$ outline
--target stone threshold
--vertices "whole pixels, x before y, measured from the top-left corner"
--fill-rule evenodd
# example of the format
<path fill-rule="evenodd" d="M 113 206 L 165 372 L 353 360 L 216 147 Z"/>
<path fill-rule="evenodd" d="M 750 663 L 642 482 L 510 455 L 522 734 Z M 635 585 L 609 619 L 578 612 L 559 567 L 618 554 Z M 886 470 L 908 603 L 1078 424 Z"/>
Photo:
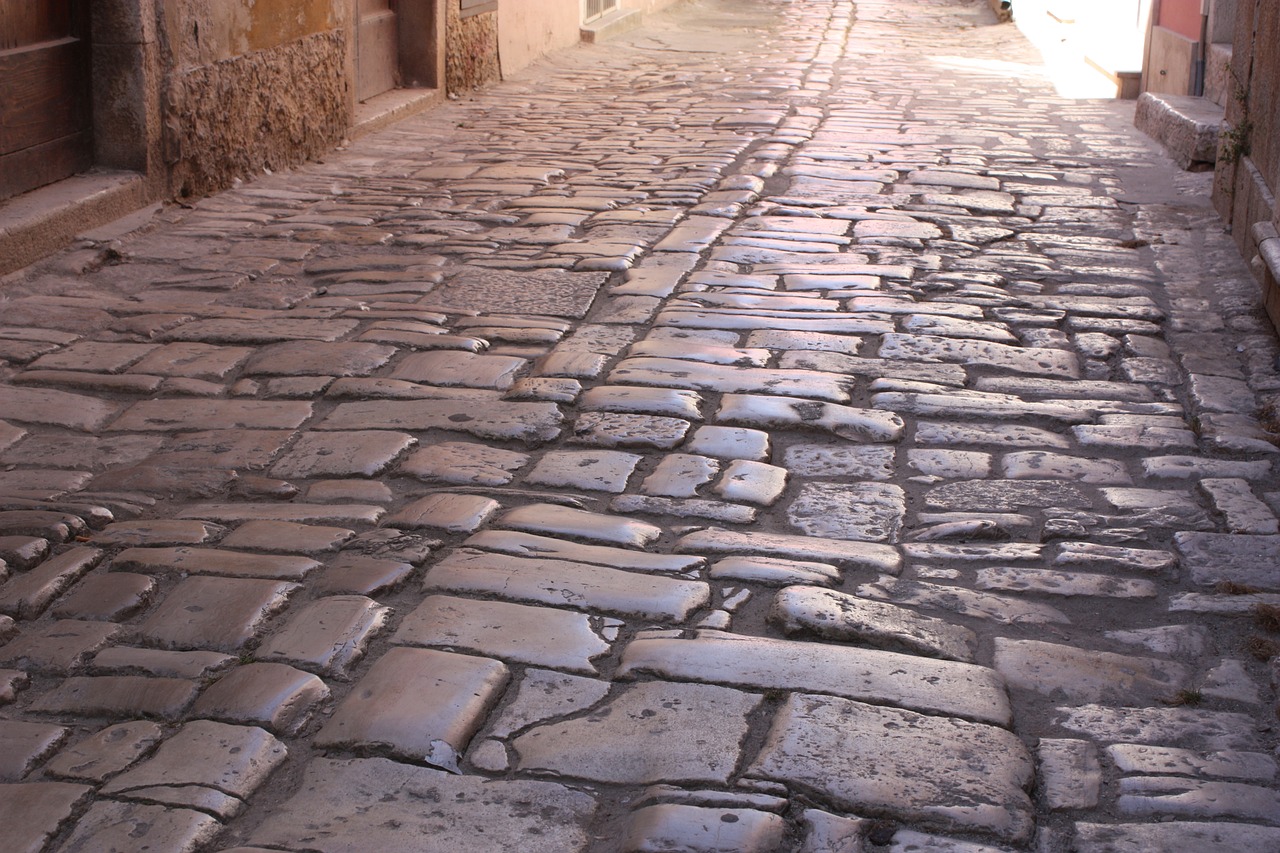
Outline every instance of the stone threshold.
<path fill-rule="evenodd" d="M 144 207 L 150 200 L 146 180 L 141 173 L 127 171 L 90 171 L 23 194 L 0 204 L 0 276 L 23 268 L 63 247 L 84 231 L 94 229 Z"/>
<path fill-rule="evenodd" d="M 599 43 L 639 27 L 643 21 L 643 13 L 639 10 L 617 10 L 580 28 L 580 40 L 585 43 Z"/>
<path fill-rule="evenodd" d="M 394 123 L 443 103 L 446 99 L 444 90 L 432 88 L 397 88 L 373 97 L 356 105 L 350 136 L 356 138 L 382 129 Z"/>
<path fill-rule="evenodd" d="M 1211 170 L 1216 162 L 1219 141 L 1224 119 L 1224 109 L 1206 98 L 1146 92 L 1138 99 L 1135 122 L 1137 128 L 1161 144 L 1181 169 L 1191 171 Z"/>

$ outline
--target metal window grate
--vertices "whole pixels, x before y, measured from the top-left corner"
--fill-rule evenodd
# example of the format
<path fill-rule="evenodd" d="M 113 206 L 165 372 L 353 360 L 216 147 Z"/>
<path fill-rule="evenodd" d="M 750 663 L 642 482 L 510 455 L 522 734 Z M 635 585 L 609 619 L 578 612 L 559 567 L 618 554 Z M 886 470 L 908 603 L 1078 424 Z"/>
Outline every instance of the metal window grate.
<path fill-rule="evenodd" d="M 608 13 L 618 8 L 618 0 L 584 0 L 584 23 L 588 23 L 603 16 Z"/>

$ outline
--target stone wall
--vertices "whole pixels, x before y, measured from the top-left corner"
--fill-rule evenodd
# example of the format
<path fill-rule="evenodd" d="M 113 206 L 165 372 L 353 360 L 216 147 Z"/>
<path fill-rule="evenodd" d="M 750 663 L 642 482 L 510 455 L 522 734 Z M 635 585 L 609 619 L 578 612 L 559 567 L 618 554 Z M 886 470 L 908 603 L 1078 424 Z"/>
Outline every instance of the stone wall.
<path fill-rule="evenodd" d="M 294 165 L 324 153 L 340 143 L 352 121 L 347 36 L 343 30 L 333 30 L 231 58 L 172 72 L 167 82 L 164 107 L 165 157 L 171 168 L 171 191 L 180 197 L 204 195 L 230 185 L 235 179 Z"/>
<path fill-rule="evenodd" d="M 447 0 L 446 49 L 446 89 L 451 93 L 468 91 L 501 79 L 498 44 L 498 13 L 490 12 L 461 17 L 458 0 Z"/>
<path fill-rule="evenodd" d="M 1271 0 L 1238 0 L 1226 113 L 1227 127 L 1220 150 L 1214 197 L 1215 206 L 1230 225 L 1233 238 L 1267 290 L 1266 302 L 1273 321 L 1280 327 L 1280 261 L 1274 242 L 1261 252 L 1259 243 L 1280 230 L 1280 215 L 1274 197 L 1280 183 L 1280 5 Z"/>

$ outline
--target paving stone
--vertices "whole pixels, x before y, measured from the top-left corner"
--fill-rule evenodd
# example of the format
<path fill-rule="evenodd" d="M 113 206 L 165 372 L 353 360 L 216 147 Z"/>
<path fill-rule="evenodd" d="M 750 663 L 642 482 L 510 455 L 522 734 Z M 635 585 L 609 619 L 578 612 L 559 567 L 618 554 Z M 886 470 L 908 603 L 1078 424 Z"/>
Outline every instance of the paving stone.
<path fill-rule="evenodd" d="M 39 853 L 46 848 L 46 844 L 72 816 L 79 804 L 91 794 L 92 788 L 88 786 L 61 782 L 46 782 L 42 781 L 19 784 L 0 784 L 0 837 L 6 848 L 14 853 Z"/>
<path fill-rule="evenodd" d="M 779 367 L 787 369 L 805 369 L 867 377 L 871 380 L 882 379 L 893 379 L 925 382 L 940 386 L 961 387 L 966 384 L 966 371 L 962 366 L 954 364 L 907 362 L 883 358 L 853 357 L 838 353 L 805 351 L 787 351 L 779 358 Z"/>
<path fill-rule="evenodd" d="M 222 829 L 222 825 L 213 817 L 200 811 L 146 804 L 100 800 L 93 803 L 86 814 L 77 821 L 73 832 L 59 849 L 71 853 L 136 849 L 162 849 L 176 853 L 194 853 L 205 848 Z"/>
<path fill-rule="evenodd" d="M 864 853 L 864 841 L 869 832 L 869 821 L 859 818 L 849 818 L 835 815 L 808 807 L 801 813 L 801 820 L 804 827 L 804 840 L 799 853 Z"/>
<path fill-rule="evenodd" d="M 640 522 L 549 504 L 533 504 L 507 511 L 499 520 L 498 526 L 535 534 L 555 534 L 613 544 L 644 548 L 656 541 L 662 534 L 661 528 Z"/>
<path fill-rule="evenodd" d="M 214 468 L 259 470 L 265 467 L 293 436 L 292 430 L 264 430 L 217 429 L 180 434 L 169 439 L 166 452 L 152 457 L 152 462 L 178 468 Z"/>
<path fill-rule="evenodd" d="M 1079 378 L 1079 367 L 1075 355 L 1064 351 L 1039 348 L 1025 348 L 984 341 L 963 340 L 927 335 L 911 335 L 892 333 L 883 337 L 879 352 L 880 358 L 919 361 L 938 361 L 959 363 L 972 366 L 983 366 L 1040 376 L 1074 378 Z"/>
<path fill-rule="evenodd" d="M 524 479 L 529 484 L 565 487 L 593 491 L 602 491 L 617 494 L 625 490 L 627 481 L 643 457 L 637 454 L 606 450 L 591 451 L 550 451 L 538 461 Z"/>
<path fill-rule="evenodd" d="M 862 339 L 857 336 L 785 330 L 762 329 L 752 331 L 747 335 L 746 347 L 788 351 L 829 352 L 855 356 L 861 348 Z"/>
<path fill-rule="evenodd" d="M 642 513 L 654 515 L 668 515 L 683 518 L 702 518 L 725 524 L 750 524 L 756 520 L 759 510 L 753 507 L 701 499 L 680 499 L 639 495 L 622 495 L 611 500 L 609 506 L 611 511 L 622 513 Z"/>
<path fill-rule="evenodd" d="M 527 454 L 476 444 L 457 442 L 445 442 L 416 450 L 397 467 L 397 474 L 428 480 L 436 480 L 461 485 L 476 485 L 495 486 L 509 483 L 530 458 Z"/>
<path fill-rule="evenodd" d="M 258 348 L 243 369 L 244 375 L 306 376 L 313 375 L 340 376 L 366 376 L 383 366 L 397 351 L 395 347 L 363 342 L 339 342 L 291 341 Z"/>
<path fill-rule="evenodd" d="M 676 684 L 665 682 L 642 682 L 619 690 L 606 702 L 593 708 L 586 716 L 535 726 L 512 740 L 520 770 L 554 774 L 616 784 L 644 784 L 672 780 L 726 785 L 738 762 L 739 745 L 747 733 L 749 715 L 762 699 L 759 695 L 706 684 Z"/>
<path fill-rule="evenodd" d="M 87 677 L 77 676 L 66 679 L 31 705 L 30 710 L 37 713 L 64 714 L 92 717 L 116 717 L 131 718 L 141 715 L 171 720 L 177 717 L 194 699 L 200 687 L 194 682 L 181 679 L 137 676 L 103 676 Z"/>
<path fill-rule="evenodd" d="M 23 571 L 33 568 L 49 556 L 50 550 L 50 542 L 46 539 L 34 536 L 0 536 L 0 557 L 10 568 Z"/>
<path fill-rule="evenodd" d="M 710 483 L 721 468 L 716 460 L 694 454 L 672 453 L 664 456 L 650 475 L 645 478 L 640 488 L 647 495 L 681 498 L 691 498 L 696 496 L 699 488 Z"/>
<path fill-rule="evenodd" d="M 1247 481 L 1234 478 L 1202 478 L 1197 485 L 1209 498 L 1215 509 L 1225 519 L 1229 533 L 1268 535 L 1280 534 L 1280 526 L 1275 513 L 1262 501 L 1258 499 Z"/>
<path fill-rule="evenodd" d="M 1171 851 L 1182 849 L 1193 849 L 1207 853 L 1233 853 L 1240 850 L 1262 850 L 1280 843 L 1280 829 L 1252 824 L 1238 824 L 1218 821 L 1212 822 L 1177 821 L 1158 823 L 1110 824 L 1077 823 L 1075 844 L 1080 853 L 1143 853 L 1154 850 Z"/>
<path fill-rule="evenodd" d="M 1092 420 L 1093 412 L 1083 407 L 1066 405 L 1066 402 L 1029 402 L 1012 395 L 967 391 L 954 393 L 883 392 L 872 395 L 872 407 L 928 417 L 945 416 L 968 419 L 1016 419 L 1037 417 L 1069 423 L 1078 423 Z"/>
<path fill-rule="evenodd" d="M 1086 704 L 1074 707 L 1060 707 L 1052 723 L 1069 731 L 1090 736 L 1102 741 L 1171 746 L 1203 750 L 1254 750 L 1260 745 L 1252 717 L 1245 714 L 1185 708 L 1113 708 L 1095 704 Z"/>
<path fill-rule="evenodd" d="M 839 403 L 849 402 L 851 381 L 837 374 L 800 370 L 779 370 L 706 364 L 676 359 L 629 357 L 620 362 L 610 374 L 609 381 L 621 383 L 731 393 L 771 393 L 784 396 L 823 400 Z"/>
<path fill-rule="evenodd" d="M 1100 400 L 1147 402 L 1155 400 L 1154 393 L 1148 388 L 1130 383 L 1093 380 L 992 376 L 983 376 L 973 382 L 976 390 L 1010 394 L 1022 397 L 1037 398 Z"/>
<path fill-rule="evenodd" d="M 318 595 L 377 595 L 395 590 L 407 579 L 414 569 L 413 563 L 396 559 L 381 559 L 354 553 L 345 553 L 334 560 L 317 576 L 313 575 L 309 582 L 311 590 Z"/>
<path fill-rule="evenodd" d="M 1167 774 L 1201 777 L 1212 777 L 1248 781 L 1271 782 L 1278 772 L 1275 759 L 1264 753 L 1229 750 L 1218 752 L 1201 753 L 1184 749 L 1133 744 L 1115 744 L 1107 748 L 1108 755 L 1121 772 L 1150 775 Z"/>
<path fill-rule="evenodd" d="M 340 853 L 356 849 L 394 849 L 410 836 L 422 853 L 446 853 L 473 847 L 478 836 L 494 849 L 517 849 L 531 853 L 551 853 L 584 848 L 589 841 L 588 821 L 596 807 L 591 794 L 548 781 L 496 780 L 457 775 L 377 758 L 344 761 L 318 758 L 308 764 L 297 793 L 274 810 L 261 825 L 247 834 L 249 844 L 291 847 L 303 836 L 317 853 Z M 419 808 L 421 803 L 433 803 L 431 810 Z"/>
<path fill-rule="evenodd" d="M 990 544 L 955 544 L 943 542 L 908 542 L 901 546 L 905 556 L 919 560 L 965 562 L 965 563 L 1001 561 L 1039 560 L 1045 547 L 1039 544 L 1014 542 Z"/>
<path fill-rule="evenodd" d="M 1054 559 L 1054 565 L 1139 571 L 1155 574 L 1167 572 L 1177 565 L 1177 559 L 1171 552 L 1104 545 L 1084 542 L 1062 542 L 1058 554 Z"/>
<path fill-rule="evenodd" d="M 0 410 L 12 421 L 62 427 L 88 433 L 99 430 L 121 410 L 121 404 L 103 400 L 90 396 L 49 389 L 20 388 L 7 385 L 0 388 Z"/>
<path fill-rule="evenodd" d="M 1142 459 L 1144 473 L 1149 477 L 1176 479 L 1225 478 L 1236 478 L 1248 480 L 1264 479 L 1270 475 L 1272 466 L 1269 460 L 1232 460 L 1212 459 L 1190 456 L 1156 456 Z"/>
<path fill-rule="evenodd" d="M 581 383 L 574 379 L 564 379 L 537 377 L 528 377 L 515 381 L 510 389 L 504 395 L 504 399 L 513 400 L 546 401 L 568 404 L 574 403 L 582 393 Z"/>
<path fill-rule="evenodd" d="M 974 451 L 911 448 L 907 454 L 908 467 L 923 476 L 950 479 L 980 479 L 988 476 L 991 468 L 991 454 Z"/>
<path fill-rule="evenodd" d="M 695 421 L 700 419 L 701 396 L 693 390 L 645 388 L 625 386 L 597 386 L 584 392 L 579 402 L 580 408 L 586 411 L 600 411 L 650 414 Z"/>
<path fill-rule="evenodd" d="M 1275 578 L 1272 569 L 1280 555 L 1280 536 L 1181 532 L 1175 534 L 1174 540 L 1182 559 L 1182 565 L 1189 571 L 1191 579 L 1197 584 L 1208 585 L 1224 582 L 1236 583 L 1266 591 L 1280 591 L 1280 579 Z"/>
<path fill-rule="evenodd" d="M 724 394 L 716 417 L 719 422 L 766 429 L 786 428 L 822 430 L 851 441 L 879 442 L 896 442 L 901 438 L 905 427 L 902 418 L 895 413 L 871 409 L 863 409 L 813 401 L 799 401 L 787 398 L 754 395 Z M 686 449 L 695 450 L 691 443 Z"/>
<path fill-rule="evenodd" d="M 1083 483 L 1113 485 L 1127 485 L 1132 483 L 1132 479 L 1125 469 L 1124 462 L 1095 458 L 1088 459 L 1038 450 L 1008 453 L 1003 456 L 1002 465 L 1004 476 L 1012 480 L 1060 479 Z"/>
<path fill-rule="evenodd" d="M 1095 596 L 1116 599 L 1151 598 L 1158 594 L 1157 585 L 1149 580 L 1118 578 L 1112 576 L 1069 571 L 1057 571 L 1027 568 L 992 567 L 979 570 L 976 577 L 977 589 L 1013 592 L 1029 592 L 1041 595 L 1070 596 Z"/>
<path fill-rule="evenodd" d="M 785 449 L 783 465 L 794 476 L 826 478 L 847 478 L 855 480 L 889 480 L 893 475 L 896 450 L 892 447 L 864 446 L 847 447 L 818 444 L 796 444 Z"/>
<path fill-rule="evenodd" d="M 1104 637 L 1126 644 L 1140 646 L 1158 654 L 1184 659 L 1194 659 L 1204 655 L 1210 646 L 1209 635 L 1206 629 L 1199 625 L 1168 625 L 1150 628 L 1121 631 L 1110 631 L 1105 633 Z"/>
<path fill-rule="evenodd" d="M 635 414 L 601 412 L 582 414 L 575 419 L 571 442 L 602 447 L 614 447 L 670 449 L 679 445 L 684 439 L 690 425 L 688 421 L 682 419 Z"/>
<path fill-rule="evenodd" d="M 791 586 L 776 594 L 768 618 L 789 635 L 802 634 L 843 642 L 859 642 L 893 651 L 902 651 L 972 663 L 976 638 L 972 631 L 937 618 L 917 614 L 908 609 L 811 586 Z"/>
<path fill-rule="evenodd" d="M 384 653 L 341 703 L 313 741 L 320 748 L 388 749 L 392 754 L 456 771 L 456 763 L 470 739 L 501 694 L 509 675 L 507 667 L 498 661 L 434 650 L 399 647 Z"/>
<path fill-rule="evenodd" d="M 806 483 L 788 509 L 787 516 L 789 523 L 812 536 L 875 542 L 892 542 L 897 540 L 906 512 L 905 496 L 901 488 L 892 484 L 864 483 L 843 484 L 833 483 Z"/>
<path fill-rule="evenodd" d="M 1102 780 L 1102 776 L 1097 747 L 1087 740 L 1041 738 L 1037 747 L 1041 785 L 1047 806 L 1053 810 L 1094 808 L 1098 805 Z"/>
<path fill-rule="evenodd" d="M 320 429 L 333 430 L 400 429 L 415 432 L 437 429 L 466 432 L 480 438 L 523 441 L 532 444 L 553 440 L 560 435 L 563 416 L 554 403 L 469 400 L 425 399 L 421 400 L 374 400 L 339 404 L 319 425 Z"/>
<path fill-rule="evenodd" d="M 970 590 L 957 586 L 899 579 L 882 575 L 876 582 L 858 587 L 854 594 L 863 597 L 943 610 L 967 616 L 991 620 L 1001 624 L 1071 624 L 1064 613 L 1049 605 L 993 593 Z"/>
<path fill-rule="evenodd" d="M 384 510 L 381 506 L 360 504 L 322 504 L 247 501 L 232 503 L 204 503 L 192 504 L 175 514 L 180 518 L 191 519 L 205 519 L 228 523 L 264 520 L 293 521 L 301 523 L 322 522 L 346 524 L 350 525 L 375 523 L 382 517 Z"/>
<path fill-rule="evenodd" d="M 491 724 L 490 734 L 494 737 L 506 737 L 533 724 L 570 716 L 599 704 L 611 691 L 611 682 L 545 670 L 527 669 L 517 685 L 515 697 L 498 712 L 496 721 Z"/>
<path fill-rule="evenodd" d="M 597 671 L 590 660 L 609 651 L 610 647 L 592 628 L 590 618 L 584 614 L 543 607 L 532 607 L 497 601 L 483 601 L 436 595 L 427 597 L 403 622 L 391 640 L 395 643 L 417 646 L 430 646 L 470 652 L 507 661 L 593 674 Z"/>
<path fill-rule="evenodd" d="M 1138 489 L 1109 487 L 1098 490 L 1103 498 L 1113 507 L 1133 520 L 1151 527 L 1174 527 L 1186 530 L 1211 530 L 1214 526 L 1205 512 L 1190 493 L 1176 490 Z"/>
<path fill-rule="evenodd" d="M 153 520 L 116 522 L 93 534 L 90 541 L 99 545 L 159 546 L 172 545 L 195 545 L 204 544 L 226 532 L 220 526 L 204 522 L 157 519 Z"/>
<path fill-rule="evenodd" d="M 1051 507 L 1084 508 L 1093 505 L 1082 490 L 1068 482 L 1053 480 L 1031 480 L 1011 482 L 995 480 L 971 480 L 944 484 L 930 489 L 926 496 L 926 504 L 929 508 L 995 512 L 1014 512 L 1027 507 Z"/>
<path fill-rule="evenodd" d="M 435 385 L 506 390 L 513 385 L 517 374 L 527 363 L 526 359 L 502 355 L 477 355 L 466 352 L 438 350 L 427 352 L 410 354 L 399 361 L 390 378 Z"/>
<path fill-rule="evenodd" d="M 747 771 L 748 775 L 799 786 L 843 811 L 887 813 L 918 826 L 985 832 L 1015 843 L 1029 838 L 1033 830 L 1033 810 L 1025 791 L 1034 777 L 1031 757 L 1014 734 L 986 725 L 880 707 L 835 697 L 795 694 L 786 699 L 758 756 Z M 871 777 L 864 772 L 869 765 L 877 769 Z"/>
<path fill-rule="evenodd" d="M 119 627 L 108 623 L 67 619 L 25 626 L 16 638 L 0 648 L 0 662 L 16 664 L 29 671 L 49 671 L 65 673 L 77 668 L 87 657 L 103 647 L 120 631 Z"/>
<path fill-rule="evenodd" d="M 45 772 L 57 777 L 99 783 L 122 771 L 137 761 L 163 738 L 163 728 L 156 723 L 147 721 L 132 721 L 109 726 L 78 742 L 62 749 L 45 766 Z"/>
<path fill-rule="evenodd" d="M 703 426 L 697 428 L 683 448 L 689 452 L 720 459 L 743 459 L 755 461 L 764 461 L 770 457 L 770 440 L 768 434 L 759 430 L 717 426 Z"/>
<path fill-rule="evenodd" d="M 584 544 L 519 532 L 494 530 L 481 532 L 467 539 L 463 544 L 468 547 L 508 553 L 520 556 L 564 559 L 576 562 L 662 573 L 678 573 L 698 569 L 705 561 L 700 557 L 649 553 L 606 546 Z"/>
<path fill-rule="evenodd" d="M 69 730 L 60 726 L 14 720 L 0 720 L 0 780 L 7 782 L 17 782 L 39 763 L 49 756 L 68 736 Z"/>
<path fill-rule="evenodd" d="M 294 734 L 308 721 L 317 704 L 328 698 L 329 690 L 316 676 L 279 663 L 249 663 L 232 669 L 204 690 L 189 712 L 190 716 L 246 725 L 257 725 L 279 734 Z"/>
<path fill-rule="evenodd" d="M 726 808 L 718 809 L 672 804 L 659 804 L 638 809 L 630 816 L 620 849 L 629 853 L 656 853 L 677 848 L 694 853 L 764 853 L 780 849 L 786 829 L 786 823 L 780 816 L 756 810 Z"/>
<path fill-rule="evenodd" d="M 1071 646 L 1028 640 L 1023 641 L 996 637 L 994 665 L 1013 687 L 1084 702 L 1097 701 L 1152 701 L 1174 696 L 1190 682 L 1190 672 L 1180 664 L 1156 659 L 1076 648 Z"/>
<path fill-rule="evenodd" d="M 369 503 L 390 503 L 394 496 L 388 485 L 379 481 L 348 479 L 336 479 L 312 482 L 306 489 L 306 499 L 313 502 L 340 501 L 359 501 Z"/>
<path fill-rule="evenodd" d="M 139 627 L 140 636 L 166 649 L 202 649 L 236 653 L 258 635 L 269 617 L 286 605 L 288 595 L 295 589 L 295 585 L 271 580 L 198 576 L 183 579 Z"/>
<path fill-rule="evenodd" d="M 738 459 L 726 466 L 719 480 L 713 488 L 714 492 L 727 500 L 741 501 L 762 506 L 770 506 L 780 498 L 786 486 L 787 476 L 787 469 L 750 460 Z"/>
<path fill-rule="evenodd" d="M 1234 782 L 1195 780 L 1169 776 L 1133 776 L 1120 780 L 1117 804 L 1122 813 L 1142 815 L 1163 814 L 1196 818 L 1231 817 L 1276 823 L 1280 812 L 1280 793 L 1268 788 Z"/>
<path fill-rule="evenodd" d="M 649 338 L 630 345 L 626 353 L 630 357 L 640 357 L 689 360 L 710 364 L 733 365 L 747 367 L 765 367 L 772 356 L 766 348 L 744 348 L 703 343 L 695 339 L 671 340 Z M 685 298 L 708 299 L 712 297 L 707 294 L 697 294 Z"/>
<path fill-rule="evenodd" d="M 373 477 L 387 470 L 399 455 L 417 443 L 413 437 L 404 433 L 379 430 L 368 430 L 357 432 L 305 432 L 271 469 L 272 475 L 283 478 L 343 477 L 348 476 Z"/>
<path fill-rule="evenodd" d="M 263 661 L 285 661 L 330 677 L 344 678 L 352 665 L 362 657 L 370 641 L 385 625 L 391 614 L 391 610 L 362 595 L 334 595 L 311 602 L 293 614 L 288 623 L 265 642 L 256 652 L 256 658 Z"/>
<path fill-rule="evenodd" d="M 1248 673 L 1242 661 L 1231 659 L 1226 659 L 1205 674 L 1199 686 L 1200 691 L 1205 695 L 1221 699 L 1255 705 L 1261 704 L 1261 694 L 1256 683 Z"/>
<path fill-rule="evenodd" d="M 635 573 L 561 560 L 518 558 L 461 548 L 433 566 L 425 578 L 424 589 L 501 596 L 514 601 L 578 607 L 588 610 L 662 621 L 683 621 L 710 602 L 710 589 L 705 583 Z"/>
<path fill-rule="evenodd" d="M 290 553 L 317 554 L 336 550 L 354 535 L 354 531 L 346 528 L 306 525 L 280 521 L 248 521 L 236 528 L 221 540 L 220 544 L 232 548 Z"/>
<path fill-rule="evenodd" d="M 95 548 L 76 547 L 46 560 L 33 569 L 11 579 L 0 587 L 0 613 L 17 618 L 34 618 L 40 614 L 61 594 L 100 562 L 103 552 Z"/>
<path fill-rule="evenodd" d="M 827 562 L 896 573 L 901 568 L 901 557 L 896 549 L 890 546 L 871 543 L 852 544 L 852 540 L 843 540 L 811 536 L 746 532 L 709 529 L 686 534 L 677 542 L 677 552 L 744 555 L 751 554 Z"/>
<path fill-rule="evenodd" d="M 775 559 L 764 557 L 732 557 L 715 561 L 709 572 L 709 577 L 714 580 L 736 580 L 762 584 L 768 586 L 788 586 L 792 584 L 820 584 L 835 585 L 841 581 L 841 573 L 837 567 L 829 564 L 804 561 Z"/>
<path fill-rule="evenodd" d="M 312 415 L 311 403 L 298 401 L 208 400 L 185 398 L 154 399 L 135 402 L 109 426 L 110 430 L 135 432 L 197 430 L 262 430 L 295 429 Z"/>
<path fill-rule="evenodd" d="M 188 806 L 211 812 L 225 819 L 233 816 L 242 810 L 248 798 L 286 758 L 287 751 L 284 744 L 262 729 L 201 720 L 185 724 L 180 731 L 163 742 L 153 756 L 109 781 L 101 791 L 122 799 L 149 801 L 175 806 Z"/>
<path fill-rule="evenodd" d="M 195 651 L 174 651 L 117 646 L 113 646 L 98 653 L 93 660 L 94 668 L 100 670 L 130 672 L 144 672 L 152 675 L 176 678 L 195 679 L 203 678 L 234 663 L 236 658 L 215 652 Z"/>
<path fill-rule="evenodd" d="M 471 533 L 481 527 L 500 507 L 497 501 L 477 495 L 439 493 L 428 496 L 415 501 L 396 513 L 387 517 L 384 523 L 388 526 L 404 529 L 440 529 L 450 533 Z"/>
<path fill-rule="evenodd" d="M 916 443 L 928 445 L 979 445 L 994 444 L 1006 447 L 1038 447 L 1067 448 L 1071 442 L 1063 436 L 1043 429 L 1028 426 L 1001 424 L 959 424 L 922 421 L 916 425 L 915 437 Z"/>
<path fill-rule="evenodd" d="M 307 557 L 287 555 L 261 555 L 222 549 L 177 547 L 173 548 L 130 548 L 118 554 L 112 562 L 112 569 L 185 575 L 213 575 L 242 578 L 264 578 L 282 580 L 300 580 L 320 566 L 318 562 Z"/>
<path fill-rule="evenodd" d="M 994 671 L 965 663 L 916 657 L 888 651 L 754 637 L 702 630 L 692 639 L 639 637 L 625 649 L 617 675 L 626 678 L 643 672 L 674 679 L 698 680 L 761 690 L 791 690 L 829 694 L 1006 725 L 1012 716 L 1002 680 Z"/>
<path fill-rule="evenodd" d="M 198 343 L 169 343 L 152 349 L 132 365 L 131 372 L 161 376 L 193 378 L 214 381 L 222 380 L 255 352 L 252 348 L 220 346 Z"/>

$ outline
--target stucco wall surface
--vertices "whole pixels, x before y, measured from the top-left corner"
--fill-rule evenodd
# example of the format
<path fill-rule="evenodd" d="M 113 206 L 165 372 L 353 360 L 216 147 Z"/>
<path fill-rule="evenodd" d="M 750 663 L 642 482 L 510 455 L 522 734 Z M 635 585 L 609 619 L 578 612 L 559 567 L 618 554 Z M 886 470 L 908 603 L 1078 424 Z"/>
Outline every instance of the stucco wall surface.
<path fill-rule="evenodd" d="M 527 66 L 545 53 L 574 45 L 580 41 L 581 11 L 580 0 L 502 0 L 498 17 L 499 51 L 502 75 L 509 75 Z"/>

